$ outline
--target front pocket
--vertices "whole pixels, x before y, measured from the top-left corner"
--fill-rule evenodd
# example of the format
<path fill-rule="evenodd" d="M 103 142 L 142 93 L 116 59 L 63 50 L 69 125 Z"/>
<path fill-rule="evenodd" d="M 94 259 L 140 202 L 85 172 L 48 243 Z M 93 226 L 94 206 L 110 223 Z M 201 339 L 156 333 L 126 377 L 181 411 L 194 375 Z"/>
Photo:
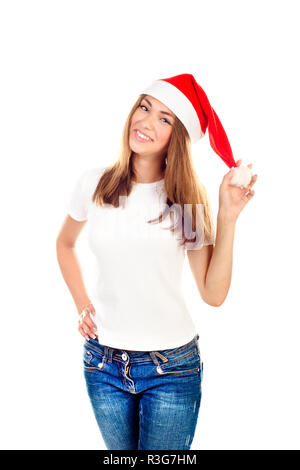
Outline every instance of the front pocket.
<path fill-rule="evenodd" d="M 184 375 L 199 374 L 201 369 L 200 359 L 198 353 L 194 351 L 190 353 L 181 357 L 176 358 L 169 361 L 165 363 L 162 363 L 155 368 L 157 375 L 164 375 L 168 374 L 179 375 Z"/>
<path fill-rule="evenodd" d="M 99 354 L 97 354 L 85 348 L 84 347 L 83 358 L 83 366 L 85 370 L 97 370 L 99 371 L 104 369 L 106 362 L 104 361 L 104 357 Z"/>

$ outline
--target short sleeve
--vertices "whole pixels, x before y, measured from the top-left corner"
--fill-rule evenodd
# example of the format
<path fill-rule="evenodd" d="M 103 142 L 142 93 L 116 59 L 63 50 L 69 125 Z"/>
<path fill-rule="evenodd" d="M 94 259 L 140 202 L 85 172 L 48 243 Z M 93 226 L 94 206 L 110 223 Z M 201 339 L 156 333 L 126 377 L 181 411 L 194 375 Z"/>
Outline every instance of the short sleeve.
<path fill-rule="evenodd" d="M 213 230 L 212 234 L 210 238 L 205 238 L 205 240 L 201 239 L 201 237 L 199 237 L 199 241 L 191 242 L 187 243 L 186 248 L 188 250 L 200 250 L 203 246 L 214 245 L 215 245 L 216 236 L 214 227 Z"/>
<path fill-rule="evenodd" d="M 78 178 L 74 185 L 68 202 L 67 203 L 67 213 L 74 219 L 78 221 L 83 221 L 88 220 L 88 216 L 89 208 L 92 203 L 92 197 L 102 173 L 104 172 L 104 168 L 93 168 L 84 171 Z"/>
<path fill-rule="evenodd" d="M 78 178 L 73 187 L 70 198 L 67 204 L 67 213 L 74 219 L 78 221 L 82 221 L 87 220 L 87 208 L 86 187 L 85 183 L 87 172 L 88 171 L 84 171 Z"/>

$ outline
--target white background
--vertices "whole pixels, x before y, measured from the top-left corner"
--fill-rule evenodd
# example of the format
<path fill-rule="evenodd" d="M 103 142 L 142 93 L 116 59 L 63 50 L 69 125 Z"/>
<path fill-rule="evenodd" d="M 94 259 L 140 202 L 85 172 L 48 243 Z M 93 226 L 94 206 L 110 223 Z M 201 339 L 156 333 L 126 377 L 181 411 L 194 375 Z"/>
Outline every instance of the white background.
<path fill-rule="evenodd" d="M 192 449 L 299 449 L 300 394 L 299 291 L 298 207 L 299 193 L 299 25 L 296 1 L 169 1 L 29 1 L 9 1 L 0 2 L 1 225 L 1 449 L 105 449 L 89 402 L 82 371 L 82 338 L 77 330 L 78 315 L 72 298 L 63 280 L 56 257 L 56 237 L 66 215 L 66 205 L 75 181 L 86 168 L 107 165 L 115 160 L 126 117 L 141 90 L 153 80 L 191 72 L 207 94 L 225 129 L 236 160 L 243 158 L 242 164 L 253 163 L 253 172 L 258 174 L 254 197 L 241 213 L 236 226 L 231 287 L 224 304 L 218 308 L 210 307 L 201 300 L 186 261 L 184 276 L 184 292 L 200 337 L 200 346 L 204 367 L 202 400 Z M 219 186 L 228 168 L 211 148 L 207 134 L 192 149 L 197 172 L 208 190 L 216 222 Z M 84 230 L 78 241 L 78 250 L 88 291 L 92 281 L 92 258 Z"/>

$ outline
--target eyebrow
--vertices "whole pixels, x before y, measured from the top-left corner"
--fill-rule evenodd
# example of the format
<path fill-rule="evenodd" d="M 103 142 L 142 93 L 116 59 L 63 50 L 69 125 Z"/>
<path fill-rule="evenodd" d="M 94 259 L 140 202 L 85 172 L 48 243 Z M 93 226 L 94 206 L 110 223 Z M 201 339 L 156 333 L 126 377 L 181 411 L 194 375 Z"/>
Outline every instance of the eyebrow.
<path fill-rule="evenodd" d="M 174 119 L 173 115 L 172 115 L 169 113 L 164 111 L 160 111 L 160 113 L 168 115 Z M 150 105 L 148 106 L 152 107 L 152 105 L 150 101 L 146 98 L 142 98 Z"/>

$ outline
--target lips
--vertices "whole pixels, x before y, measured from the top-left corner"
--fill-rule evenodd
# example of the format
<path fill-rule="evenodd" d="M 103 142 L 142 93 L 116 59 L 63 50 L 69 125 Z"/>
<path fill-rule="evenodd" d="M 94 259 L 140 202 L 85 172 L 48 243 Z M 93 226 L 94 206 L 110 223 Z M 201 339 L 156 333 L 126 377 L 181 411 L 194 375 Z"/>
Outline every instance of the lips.
<path fill-rule="evenodd" d="M 149 136 L 138 129 L 134 129 L 134 131 L 138 131 L 142 134 L 147 137 L 152 141 L 154 140 Z"/>

